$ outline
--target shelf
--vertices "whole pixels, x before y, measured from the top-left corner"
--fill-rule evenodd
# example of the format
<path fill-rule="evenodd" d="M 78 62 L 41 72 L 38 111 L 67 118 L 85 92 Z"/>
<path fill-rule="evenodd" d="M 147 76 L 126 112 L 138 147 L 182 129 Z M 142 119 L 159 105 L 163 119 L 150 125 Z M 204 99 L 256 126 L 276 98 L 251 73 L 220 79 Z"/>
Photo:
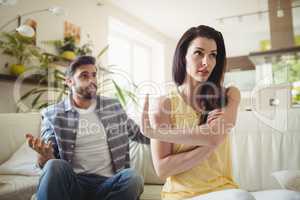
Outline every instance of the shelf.
<path fill-rule="evenodd" d="M 300 53 L 300 46 L 295 46 L 293 47 L 285 48 L 269 50 L 270 51 L 252 52 L 249 55 L 249 56 L 252 62 L 256 64 L 256 65 L 260 65 L 262 64 L 278 62 L 280 59 L 281 61 L 281 57 L 287 55 L 298 57 Z"/>
<path fill-rule="evenodd" d="M 4 80 L 5 81 L 15 82 L 18 78 L 18 77 L 13 75 L 7 74 L 0 74 L 0 81 Z M 34 84 L 38 84 L 39 82 L 40 81 L 36 78 L 28 78 L 24 79 L 23 83 Z M 46 85 L 46 82 L 43 82 L 40 84 L 45 85 Z"/>
<path fill-rule="evenodd" d="M 227 60 L 227 67 L 226 72 L 235 71 L 253 70 L 255 70 L 255 66 L 249 58 L 248 56 L 236 56 L 234 57 L 228 57 Z"/>

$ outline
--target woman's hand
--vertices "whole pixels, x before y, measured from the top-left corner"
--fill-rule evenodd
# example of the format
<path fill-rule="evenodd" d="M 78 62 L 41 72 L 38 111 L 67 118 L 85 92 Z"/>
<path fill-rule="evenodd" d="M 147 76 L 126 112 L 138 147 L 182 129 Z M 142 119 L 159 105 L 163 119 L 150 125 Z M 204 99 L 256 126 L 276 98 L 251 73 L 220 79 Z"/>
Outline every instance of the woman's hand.
<path fill-rule="evenodd" d="M 215 109 L 211 111 L 208 113 L 208 115 L 207 122 L 205 122 L 209 125 L 213 124 L 213 123 L 216 119 L 220 119 L 220 118 L 224 117 L 224 111 L 221 110 L 223 109 Z"/>
<path fill-rule="evenodd" d="M 142 118 L 141 120 L 142 124 L 142 134 L 147 137 L 151 138 L 151 136 L 154 130 L 153 129 L 151 126 L 150 122 L 149 111 L 149 95 L 147 94 L 145 98 L 143 109 Z"/>

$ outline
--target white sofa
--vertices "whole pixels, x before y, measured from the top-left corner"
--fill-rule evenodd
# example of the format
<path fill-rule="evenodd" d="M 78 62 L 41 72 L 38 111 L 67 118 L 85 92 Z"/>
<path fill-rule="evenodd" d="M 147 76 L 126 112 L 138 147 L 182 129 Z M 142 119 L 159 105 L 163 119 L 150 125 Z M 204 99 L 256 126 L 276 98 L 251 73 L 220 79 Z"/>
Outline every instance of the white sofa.
<path fill-rule="evenodd" d="M 260 122 L 251 112 L 243 112 L 239 114 L 239 119 L 236 128 L 231 135 L 233 163 L 233 172 L 235 180 L 240 184 L 241 188 L 250 191 L 273 190 L 282 188 L 271 174 L 276 171 L 283 170 L 300 170 L 300 133 L 298 128 L 299 117 L 291 121 L 293 128 L 283 133 L 274 130 Z M 40 117 L 39 113 L 28 113 L 22 114 L 11 113 L 7 114 L 0 114 L 0 136 L 0 200 L 13 200 L 30 199 L 32 195 L 35 191 L 39 176 L 28 175 L 31 167 L 34 175 L 36 173 L 34 167 L 34 153 L 24 144 L 25 140 L 24 134 L 29 132 L 38 135 L 40 128 Z M 135 143 L 131 143 L 131 165 L 144 177 L 145 185 L 141 200 L 159 200 L 163 181 L 156 176 L 153 167 L 149 146 Z M 24 167 L 28 170 L 24 173 L 20 172 Z M 10 169 L 5 170 L 5 167 Z"/>

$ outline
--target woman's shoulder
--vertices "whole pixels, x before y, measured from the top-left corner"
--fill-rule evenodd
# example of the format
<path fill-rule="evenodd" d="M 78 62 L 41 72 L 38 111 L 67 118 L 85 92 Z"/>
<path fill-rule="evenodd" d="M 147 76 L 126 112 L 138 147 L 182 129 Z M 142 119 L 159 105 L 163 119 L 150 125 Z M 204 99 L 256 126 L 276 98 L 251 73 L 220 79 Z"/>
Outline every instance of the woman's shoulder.
<path fill-rule="evenodd" d="M 160 126 L 162 124 L 169 124 L 172 122 L 171 117 L 172 107 L 171 102 L 167 95 L 157 97 L 153 102 L 151 112 L 153 117 L 154 123 L 154 127 Z"/>
<path fill-rule="evenodd" d="M 160 96 L 156 99 L 156 105 L 158 105 L 160 107 L 167 108 L 165 109 L 169 110 L 173 107 L 171 106 L 177 103 L 175 102 L 177 102 L 179 97 L 178 95 L 178 91 L 174 89 L 171 90 L 167 93 Z"/>
<path fill-rule="evenodd" d="M 226 88 L 226 97 L 227 95 L 228 99 L 231 99 L 239 102 L 241 98 L 240 90 L 236 87 L 234 86 L 230 86 Z"/>

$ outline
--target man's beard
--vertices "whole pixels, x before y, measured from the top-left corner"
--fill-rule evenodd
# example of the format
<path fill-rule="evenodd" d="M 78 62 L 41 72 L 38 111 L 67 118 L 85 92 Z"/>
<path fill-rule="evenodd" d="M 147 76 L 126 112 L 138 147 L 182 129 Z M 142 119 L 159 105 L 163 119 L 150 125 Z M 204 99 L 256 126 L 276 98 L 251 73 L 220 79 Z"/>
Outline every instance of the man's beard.
<path fill-rule="evenodd" d="M 83 99 L 90 100 L 96 98 L 96 96 L 97 86 L 94 84 L 92 84 L 87 87 L 82 87 L 78 86 L 74 88 L 75 90 L 75 92 L 79 97 Z"/>

